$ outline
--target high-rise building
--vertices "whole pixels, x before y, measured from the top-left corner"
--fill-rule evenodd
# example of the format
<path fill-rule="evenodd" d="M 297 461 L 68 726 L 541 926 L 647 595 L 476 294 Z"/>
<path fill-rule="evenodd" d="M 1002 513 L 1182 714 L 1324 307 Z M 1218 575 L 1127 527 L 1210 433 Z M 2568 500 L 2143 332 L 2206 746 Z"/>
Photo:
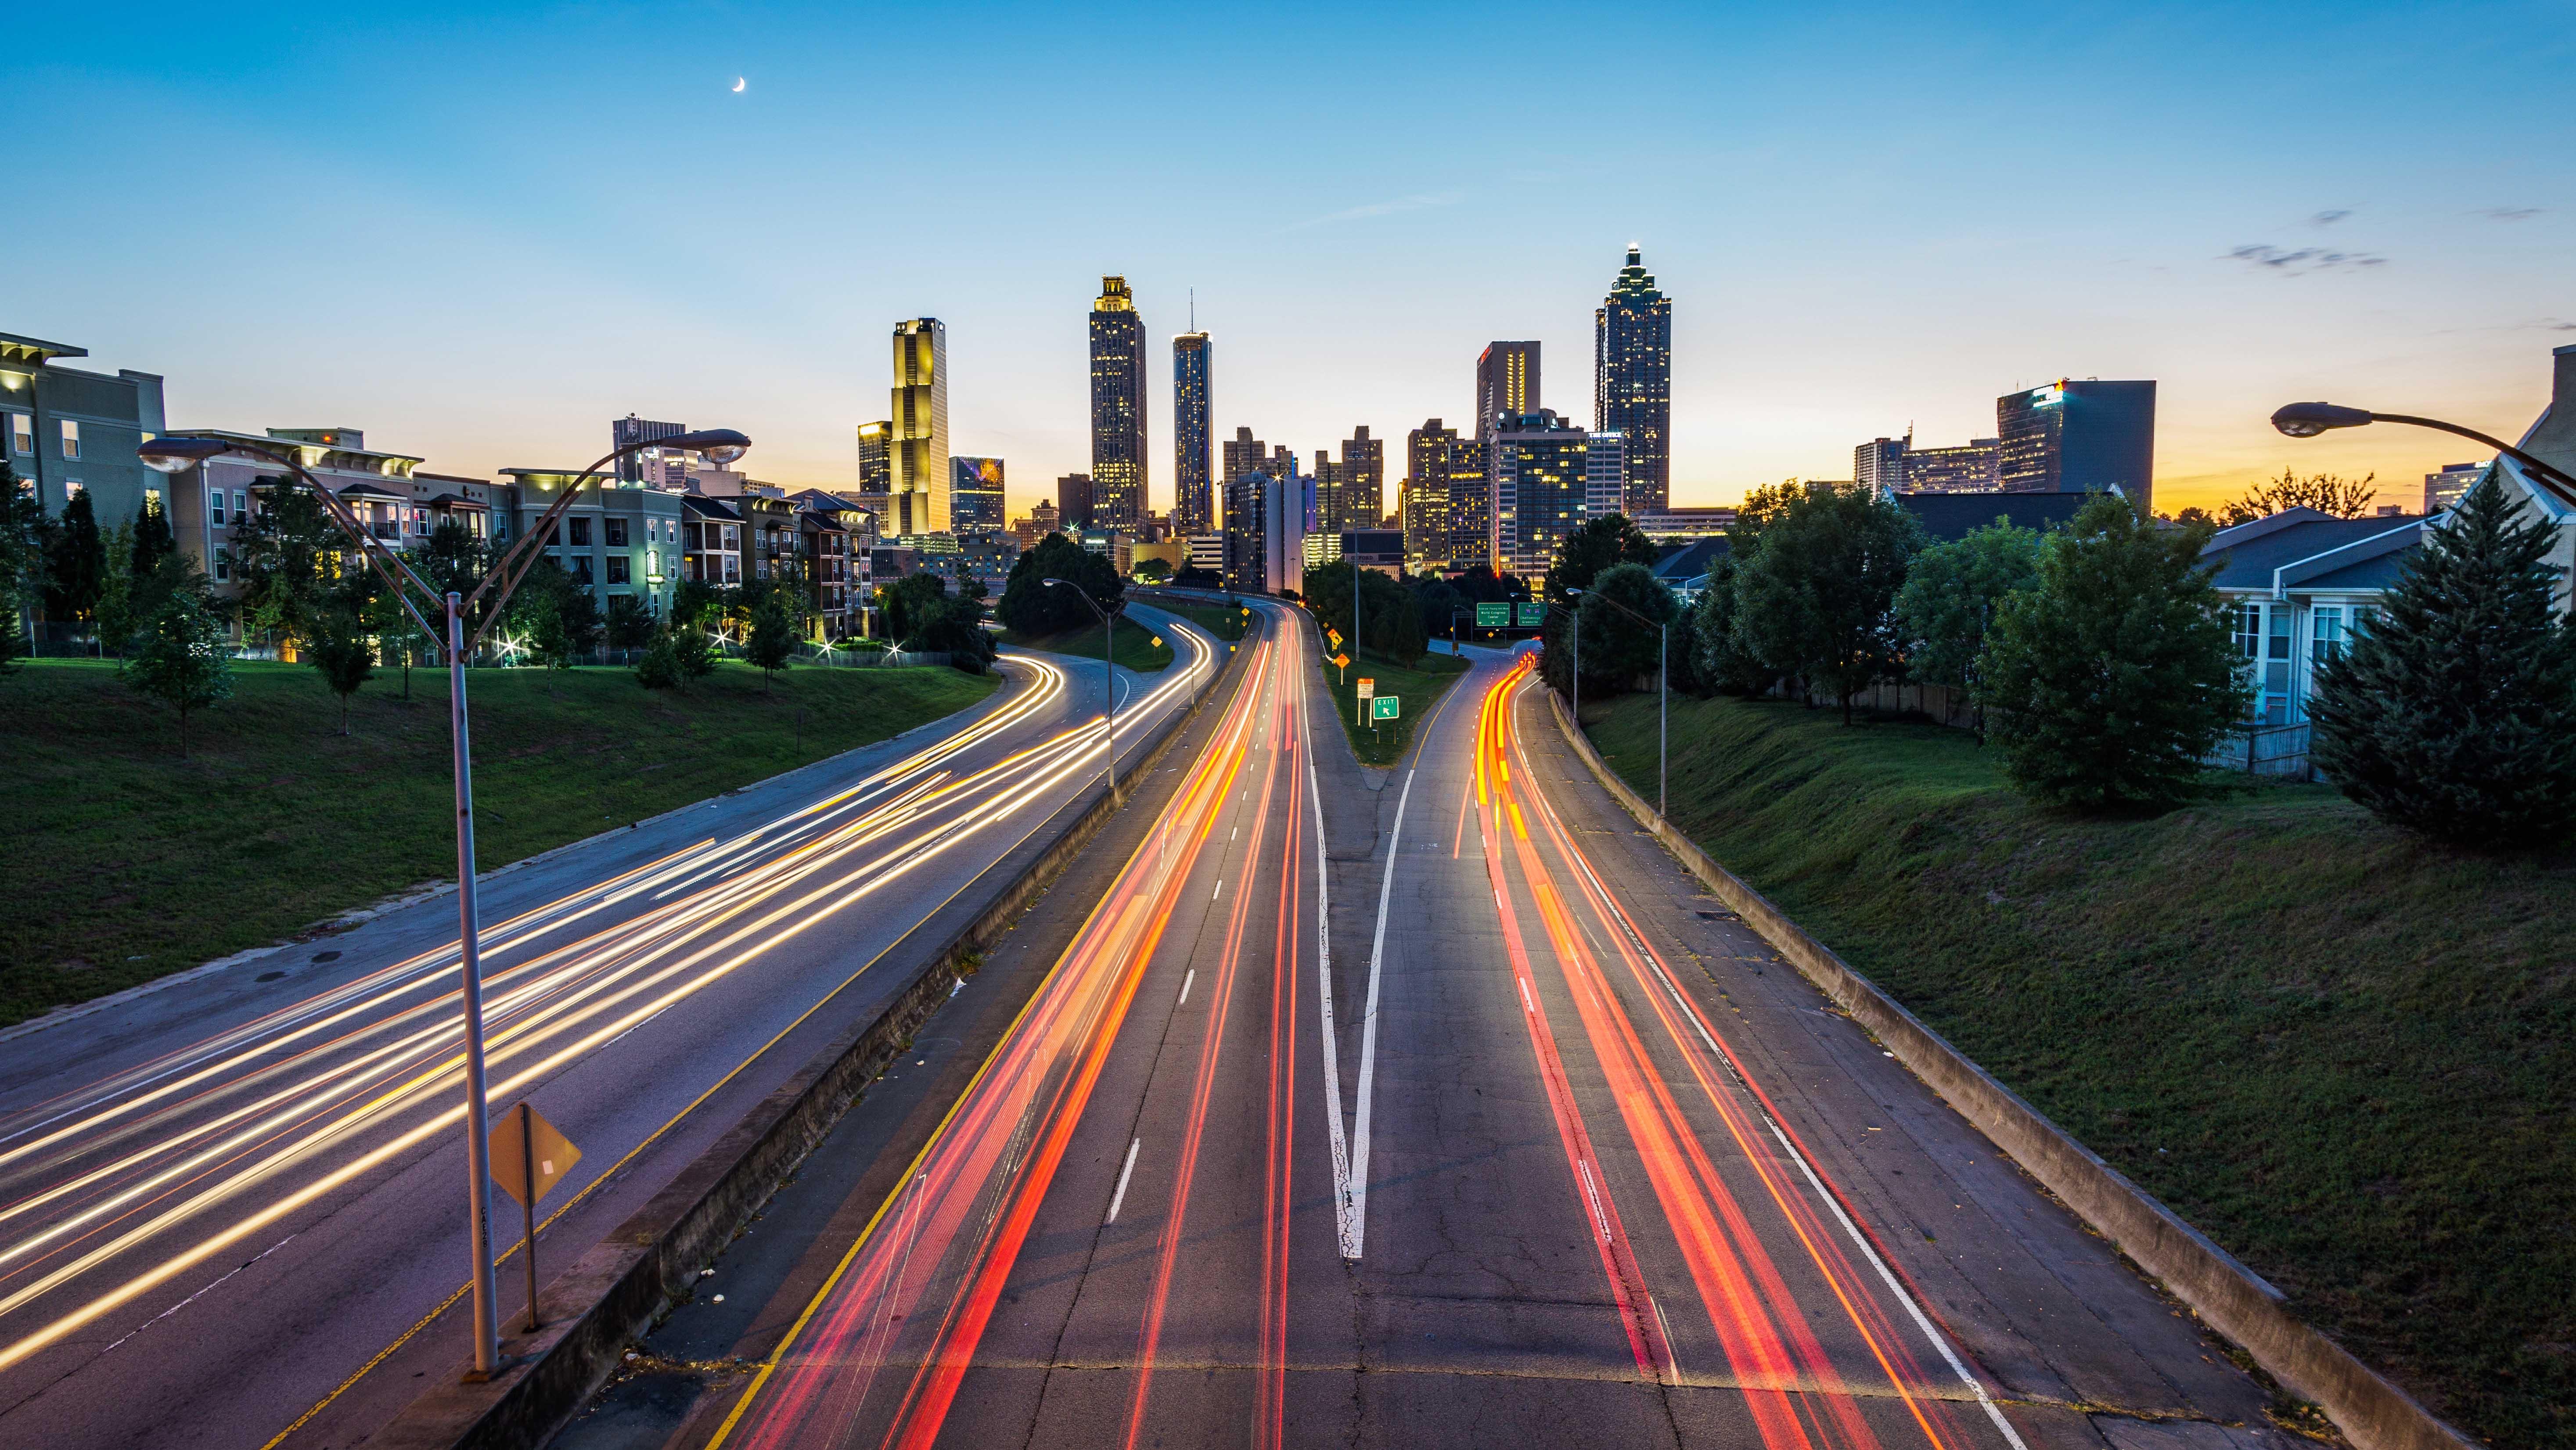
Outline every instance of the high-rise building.
<path fill-rule="evenodd" d="M 1479 356 L 1476 372 L 1477 436 L 1489 437 L 1503 418 L 1541 412 L 1540 343 L 1531 341 L 1493 341 Z"/>
<path fill-rule="evenodd" d="M 1057 504 L 1062 527 L 1068 530 L 1078 530 L 1093 527 L 1095 508 L 1094 481 L 1090 475 L 1076 472 L 1059 477 L 1057 488 Z"/>
<path fill-rule="evenodd" d="M 1622 435 L 1623 498 L 1620 511 L 1630 515 L 1662 512 L 1669 503 L 1669 454 L 1671 346 L 1671 304 L 1642 266 L 1640 249 L 1632 246 L 1608 296 L 1596 311 L 1595 428 Z"/>
<path fill-rule="evenodd" d="M 1384 440 L 1371 437 L 1368 427 L 1360 424 L 1342 444 L 1332 507 L 1326 508 L 1323 501 L 1323 452 L 1317 452 L 1318 505 L 1323 530 L 1330 532 L 1379 529 L 1384 518 Z"/>
<path fill-rule="evenodd" d="M 944 324 L 933 318 L 917 318 L 898 323 L 892 335 L 894 382 L 891 394 L 890 517 L 880 520 L 883 531 L 909 537 L 950 531 L 949 494 L 951 487 Z"/>
<path fill-rule="evenodd" d="M 1101 292 L 1089 317 L 1093 508 L 1095 525 L 1133 532 L 1146 513 L 1148 481 L 1144 342 L 1141 320 L 1123 276 L 1103 276 Z"/>
<path fill-rule="evenodd" d="M 1491 548 L 1491 520 L 1490 445 L 1488 440 L 1460 435 L 1449 442 L 1446 468 L 1450 517 L 1450 566 L 1458 571 L 1493 563 Z"/>
<path fill-rule="evenodd" d="M 856 430 L 859 486 L 859 492 L 891 493 L 891 483 L 893 426 L 890 420 L 859 424 Z"/>
<path fill-rule="evenodd" d="M 1238 427 L 1235 437 L 1222 444 L 1223 479 L 1229 484 L 1246 471 L 1266 469 L 1270 466 L 1271 455 L 1266 443 L 1253 437 L 1249 427 Z"/>
<path fill-rule="evenodd" d="M 1004 489 L 1005 467 L 1002 458 L 951 455 L 950 531 L 959 535 L 1003 529 L 1005 516 Z"/>
<path fill-rule="evenodd" d="M 2143 508 L 2151 507 L 2156 383 L 2152 381 L 2061 380 L 2045 386 L 2002 396 L 1997 401 L 1999 487 L 2006 492 L 2084 492 L 2116 488 Z"/>
<path fill-rule="evenodd" d="M 1449 569 L 1453 554 L 1450 467 L 1459 434 L 1435 417 L 1407 433 L 1407 474 L 1402 486 L 1400 509 L 1407 556 L 1418 568 Z"/>
<path fill-rule="evenodd" d="M 1225 575 L 1228 588 L 1248 592 L 1274 593 L 1298 586 L 1302 578 L 1305 533 L 1301 482 L 1293 473 L 1293 457 L 1287 478 L 1264 468 L 1247 469 L 1227 482 L 1224 513 Z"/>
<path fill-rule="evenodd" d="M 1624 515 L 1627 511 L 1627 482 L 1624 470 L 1625 437 L 1617 431 L 1596 430 L 1590 433 L 1585 466 L 1585 519 Z"/>
<path fill-rule="evenodd" d="M 1173 337 L 1175 468 L 1175 495 L 1172 516 L 1173 533 L 1185 537 L 1206 532 L 1212 527 L 1216 506 L 1214 494 L 1211 349 L 1208 333 L 1190 332 Z"/>
<path fill-rule="evenodd" d="M 623 483 L 650 483 L 662 486 L 685 487 L 686 454 L 677 454 L 668 461 L 663 456 L 665 450 L 652 448 L 620 456 L 616 464 L 616 477 Z M 619 448 L 676 436 L 687 431 L 683 424 L 644 420 L 632 413 L 612 422 L 612 448 Z M 670 478 L 674 461 L 678 464 L 679 480 L 675 483 Z"/>
<path fill-rule="evenodd" d="M 1908 448 L 1904 459 L 1903 490 L 1917 493 L 1959 493 L 1996 491 L 1999 487 L 1998 464 L 2000 447 L 1998 438 L 1974 439 L 1964 446 L 1940 448 Z"/>
<path fill-rule="evenodd" d="M 1911 434 L 1904 438 L 1893 439 L 1882 436 L 1856 447 L 1854 455 L 1854 478 L 1859 485 L 1881 494 L 1901 491 L 1906 487 L 1905 465 Z"/>
<path fill-rule="evenodd" d="M 1564 540 L 1583 522 L 1590 482 L 1591 432 L 1546 410 L 1531 414 L 1510 414 L 1497 419 L 1490 441 L 1491 514 L 1489 555 L 1496 569 L 1534 580 L 1551 567 Z"/>
<path fill-rule="evenodd" d="M 2449 508 L 2461 498 L 2493 464 L 2471 462 L 2446 466 L 2437 472 L 2426 474 L 2423 513 L 2428 516 Z"/>

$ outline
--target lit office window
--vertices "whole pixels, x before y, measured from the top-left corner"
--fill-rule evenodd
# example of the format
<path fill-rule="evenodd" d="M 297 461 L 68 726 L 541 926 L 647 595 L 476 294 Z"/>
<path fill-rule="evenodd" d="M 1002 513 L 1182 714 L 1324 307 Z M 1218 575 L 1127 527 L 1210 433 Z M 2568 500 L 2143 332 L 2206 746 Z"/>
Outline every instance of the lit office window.
<path fill-rule="evenodd" d="M 59 420 L 61 455 L 65 460 L 76 460 L 81 457 L 79 423 L 74 420 Z"/>

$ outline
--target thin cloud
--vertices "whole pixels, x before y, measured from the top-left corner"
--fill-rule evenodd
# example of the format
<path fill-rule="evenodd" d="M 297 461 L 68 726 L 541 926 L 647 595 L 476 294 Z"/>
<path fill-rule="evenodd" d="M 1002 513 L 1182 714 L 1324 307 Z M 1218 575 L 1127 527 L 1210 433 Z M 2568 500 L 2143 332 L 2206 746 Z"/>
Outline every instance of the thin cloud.
<path fill-rule="evenodd" d="M 1295 224 L 1299 228 L 1356 220 L 1402 212 L 1452 205 L 1463 200 L 1463 193 L 1453 191 L 1439 193 L 1415 194 L 1360 206 L 1314 218 Z"/>
<path fill-rule="evenodd" d="M 2385 265 L 2387 259 L 2373 254 L 2337 251 L 2312 247 L 2286 249 L 2266 244 L 2251 244 L 2235 247 L 2221 259 L 2241 261 L 2287 276 L 2348 267 L 2365 268 Z"/>
<path fill-rule="evenodd" d="M 2528 220 L 2541 214 L 2546 209 L 2535 207 L 2499 208 L 2483 209 L 2472 214 L 2485 217 L 2495 221 L 2512 222 Z"/>
<path fill-rule="evenodd" d="M 2309 220 L 2309 224 L 2318 227 L 2330 226 L 2350 216 L 2353 211 L 2349 208 L 2324 210 L 2315 214 Z"/>

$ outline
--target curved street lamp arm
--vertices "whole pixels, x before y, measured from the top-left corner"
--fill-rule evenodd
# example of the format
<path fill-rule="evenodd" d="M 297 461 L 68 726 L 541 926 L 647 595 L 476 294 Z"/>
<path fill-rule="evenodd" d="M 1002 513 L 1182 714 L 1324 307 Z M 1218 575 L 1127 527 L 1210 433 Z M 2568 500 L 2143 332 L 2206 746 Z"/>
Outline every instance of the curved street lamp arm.
<path fill-rule="evenodd" d="M 2516 447 L 2484 433 L 2448 422 L 2419 416 L 2375 413 L 2369 415 L 2373 421 L 2405 424 L 2446 432 L 2481 443 L 2514 460 L 2565 502 L 2576 505 L 2576 479 Z"/>
<path fill-rule="evenodd" d="M 562 517 L 577 500 L 582 486 L 619 457 L 653 445 L 649 440 L 617 447 L 574 477 L 534 527 L 522 533 L 460 606 L 460 612 L 469 611 L 497 581 L 503 586 L 465 647 L 469 655 L 478 648 L 515 590 L 553 534 Z"/>
<path fill-rule="evenodd" d="M 438 597 L 398 554 L 376 547 L 376 542 L 362 527 L 343 501 L 309 472 L 297 460 L 261 446 L 227 439 L 231 451 L 261 458 L 284 466 L 313 491 L 328 517 L 348 537 L 357 552 L 426 635 L 443 644 L 443 634 L 431 626 L 403 588 L 402 582 L 386 570 L 387 561 L 430 600 Z"/>

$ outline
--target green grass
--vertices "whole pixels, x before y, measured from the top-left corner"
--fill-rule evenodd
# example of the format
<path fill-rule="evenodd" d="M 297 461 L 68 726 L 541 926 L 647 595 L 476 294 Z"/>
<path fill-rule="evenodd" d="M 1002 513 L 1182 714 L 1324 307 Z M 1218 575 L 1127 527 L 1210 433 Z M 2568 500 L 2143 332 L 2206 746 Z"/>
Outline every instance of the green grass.
<path fill-rule="evenodd" d="M 1116 664 L 1140 673 L 1157 672 L 1169 666 L 1176 657 L 1170 645 L 1138 621 L 1120 618 L 1112 640 L 1112 657 Z M 1102 634 L 1097 622 L 1074 629 L 1045 635 L 1027 635 L 1007 630 L 999 636 L 1003 643 L 1023 648 L 1086 658 L 1096 663 L 1100 657 Z"/>
<path fill-rule="evenodd" d="M 1151 607 L 1183 617 L 1205 629 L 1220 642 L 1231 643 L 1240 641 L 1246 632 L 1246 621 L 1239 609 L 1209 603 L 1185 602 L 1164 598 L 1142 600 Z"/>
<path fill-rule="evenodd" d="M 383 671 L 351 703 L 351 737 L 339 736 L 337 703 L 310 666 L 236 663 L 234 696 L 191 719 L 192 759 L 180 758 L 174 717 L 123 686 L 108 663 L 40 660 L 0 683 L 0 776 L 17 817 L 7 922 L 0 926 L 0 1026 L 298 933 L 313 923 L 426 881 L 454 878 L 446 674 L 415 669 L 408 703 L 395 672 Z M 934 720 L 982 699 L 998 682 L 944 668 L 787 671 L 767 690 L 757 671 L 729 662 L 685 693 L 645 691 L 623 668 L 561 672 L 477 670 L 471 673 L 479 865 L 486 870 Z"/>
<path fill-rule="evenodd" d="M 2519 857 L 2450 851 L 2378 824 L 2326 786 L 2248 788 L 2151 819 L 2096 820 L 2035 808 L 2004 787 L 1997 760 L 1963 732 L 1903 723 L 1839 724 L 1788 704 L 1675 700 L 1671 811 L 1679 826 L 2005 1082 L 2286 1292 L 2294 1309 L 2473 1434 L 2517 1447 L 2576 1446 L 2576 944 L 2576 855 Z M 1654 698 L 1630 695 L 1585 714 L 1612 766 L 1651 799 L 1656 762 Z"/>
<path fill-rule="evenodd" d="M 1344 729 L 1360 762 L 1373 766 L 1391 766 L 1403 758 L 1419 722 L 1428 718 L 1447 689 L 1471 667 L 1465 659 L 1442 653 L 1428 653 L 1408 668 L 1372 650 L 1350 650 L 1351 665 L 1345 670 L 1319 657 L 1319 665 Z M 1398 696 L 1402 713 L 1397 720 L 1369 726 L 1358 723 L 1357 679 L 1373 678 L 1377 696 Z"/>

